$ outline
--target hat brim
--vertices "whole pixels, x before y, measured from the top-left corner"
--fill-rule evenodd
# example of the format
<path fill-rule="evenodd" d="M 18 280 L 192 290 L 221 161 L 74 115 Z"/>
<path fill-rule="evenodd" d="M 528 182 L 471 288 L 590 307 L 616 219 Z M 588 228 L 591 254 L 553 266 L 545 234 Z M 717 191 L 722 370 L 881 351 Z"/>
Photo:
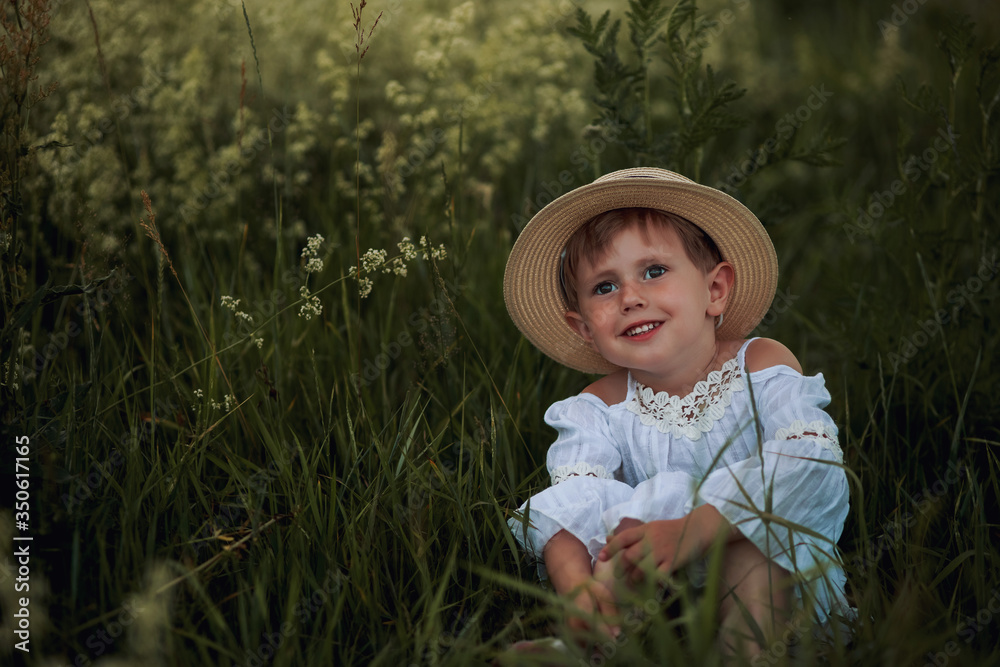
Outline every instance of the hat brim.
<path fill-rule="evenodd" d="M 606 374 L 619 368 L 602 358 L 564 319 L 568 306 L 559 284 L 561 254 L 570 236 L 581 226 L 596 215 L 615 209 L 637 207 L 658 209 L 680 215 L 695 224 L 713 239 L 723 259 L 733 265 L 735 277 L 718 335 L 723 340 L 743 338 L 755 328 L 770 307 L 777 286 L 778 266 L 773 244 L 757 217 L 741 203 L 719 190 L 698 184 L 670 171 L 651 168 L 636 168 L 615 172 L 563 195 L 547 205 L 532 218 L 521 232 L 509 256 L 504 277 L 504 295 L 506 306 L 514 323 L 533 344 L 550 357 L 567 366 L 584 372 Z"/>

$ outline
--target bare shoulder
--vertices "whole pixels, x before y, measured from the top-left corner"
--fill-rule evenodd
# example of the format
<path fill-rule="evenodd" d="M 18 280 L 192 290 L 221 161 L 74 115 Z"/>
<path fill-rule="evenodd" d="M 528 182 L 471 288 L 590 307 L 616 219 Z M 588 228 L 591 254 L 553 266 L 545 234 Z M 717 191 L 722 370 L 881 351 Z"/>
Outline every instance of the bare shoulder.
<path fill-rule="evenodd" d="M 754 372 L 775 366 L 782 365 L 787 366 L 801 374 L 803 369 L 792 352 L 781 343 L 772 339 L 758 338 L 748 345 L 745 356 L 745 366 L 748 372 Z"/>
<path fill-rule="evenodd" d="M 627 394 L 627 370 L 621 369 L 610 374 L 594 382 L 584 389 L 582 393 L 589 393 L 596 396 L 609 406 L 622 402 L 625 398 Z"/>

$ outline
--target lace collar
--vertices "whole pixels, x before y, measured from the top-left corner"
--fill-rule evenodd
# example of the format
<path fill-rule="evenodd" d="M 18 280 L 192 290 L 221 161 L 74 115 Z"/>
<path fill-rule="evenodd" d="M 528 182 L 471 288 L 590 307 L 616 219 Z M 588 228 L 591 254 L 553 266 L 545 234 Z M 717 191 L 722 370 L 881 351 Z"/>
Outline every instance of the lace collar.
<path fill-rule="evenodd" d="M 717 420 L 721 419 L 731 402 L 732 393 L 745 390 L 745 379 L 738 359 L 734 357 L 723 364 L 720 370 L 710 372 L 706 380 L 699 381 L 690 393 L 682 397 L 663 392 L 654 393 L 652 389 L 633 379 L 630 374 L 629 381 L 636 383 L 632 400 L 628 402 L 627 409 L 636 414 L 644 425 L 654 426 L 661 432 L 695 441 L 700 439 L 702 434 L 711 430 Z"/>

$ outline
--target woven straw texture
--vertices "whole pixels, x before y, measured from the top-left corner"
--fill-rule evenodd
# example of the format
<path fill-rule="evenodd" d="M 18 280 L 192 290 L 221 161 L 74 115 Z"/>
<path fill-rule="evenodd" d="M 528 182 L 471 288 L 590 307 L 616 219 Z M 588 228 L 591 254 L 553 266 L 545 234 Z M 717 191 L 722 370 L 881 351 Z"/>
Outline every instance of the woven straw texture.
<path fill-rule="evenodd" d="M 566 243 L 575 230 L 594 216 L 613 209 L 631 207 L 649 207 L 675 213 L 691 221 L 705 231 L 715 242 L 723 258 L 734 266 L 735 280 L 717 337 L 724 340 L 744 338 L 759 323 L 769 308 L 777 286 L 778 267 L 773 244 L 757 217 L 738 201 L 723 192 L 696 183 L 676 173 L 656 168 L 635 168 L 613 172 L 556 199 L 536 214 L 521 232 L 508 259 L 504 280 L 504 296 L 507 308 L 514 323 L 535 346 L 560 363 L 583 372 L 606 374 L 618 369 L 598 355 L 565 321 L 564 314 L 568 309 L 559 286 L 560 255 Z"/>

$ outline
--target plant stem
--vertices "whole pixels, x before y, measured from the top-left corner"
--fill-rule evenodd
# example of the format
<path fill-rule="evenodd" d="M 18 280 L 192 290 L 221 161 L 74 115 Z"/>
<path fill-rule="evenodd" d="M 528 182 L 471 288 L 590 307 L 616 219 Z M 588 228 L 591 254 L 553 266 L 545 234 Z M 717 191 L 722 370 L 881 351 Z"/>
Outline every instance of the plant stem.
<path fill-rule="evenodd" d="M 361 203 L 360 186 L 360 144 L 361 140 L 360 133 L 360 71 L 361 57 L 360 50 L 358 50 L 358 60 L 356 66 L 356 162 L 355 166 L 356 178 L 356 232 L 355 236 L 357 281 L 359 287 L 356 298 L 358 323 L 357 336 L 357 377 L 361 378 L 362 365 L 361 338 L 362 320 L 360 291 L 361 279 L 360 236 Z M 361 31 L 360 24 L 360 9 L 357 18 L 357 30 Z M 360 48 L 360 36 L 358 46 Z"/>

